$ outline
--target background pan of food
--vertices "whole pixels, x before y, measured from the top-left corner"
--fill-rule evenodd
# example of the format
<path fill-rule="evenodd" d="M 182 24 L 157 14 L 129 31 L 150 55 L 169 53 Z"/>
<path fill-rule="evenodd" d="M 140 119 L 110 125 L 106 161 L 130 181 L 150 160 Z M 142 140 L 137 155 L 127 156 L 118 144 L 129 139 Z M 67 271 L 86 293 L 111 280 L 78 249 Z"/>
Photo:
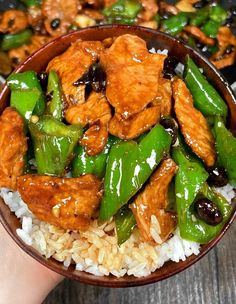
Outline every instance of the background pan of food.
<path fill-rule="evenodd" d="M 44 70 L 48 62 L 57 55 L 64 51 L 70 44 L 70 42 L 74 41 L 79 38 L 86 40 L 94 40 L 94 38 L 101 40 L 108 37 L 118 36 L 127 33 L 137 34 L 146 40 L 149 48 L 164 49 L 169 49 L 170 55 L 177 56 L 181 62 L 188 52 L 194 60 L 205 72 L 208 78 L 218 89 L 228 104 L 231 110 L 231 123 L 234 123 L 235 115 L 235 101 L 228 85 L 214 69 L 208 65 L 207 61 L 201 59 L 197 53 L 190 49 L 184 47 L 183 45 L 163 34 L 160 34 L 154 31 L 136 29 L 115 26 L 111 28 L 112 27 L 104 27 L 99 30 L 94 28 L 68 35 L 58 39 L 44 48 L 27 61 L 25 65 L 17 71 L 21 71 L 33 69 L 37 72 Z M 107 286 L 123 286 L 147 284 L 167 277 L 182 270 L 184 268 L 188 266 L 199 258 L 211 248 L 217 241 L 220 237 L 220 236 L 204 247 L 203 246 L 201 254 L 197 257 L 190 257 L 185 262 L 181 262 L 177 264 L 169 263 L 162 268 L 146 278 L 133 278 L 132 282 L 128 282 L 128 279 L 124 278 L 119 279 L 111 278 L 95 278 L 89 274 L 79 273 L 70 268 L 66 272 L 64 267 L 51 259 L 49 262 L 36 254 L 30 247 L 24 246 L 23 247 L 41 262 L 51 268 L 57 271 L 75 279 L 79 279 L 91 284 L 97 284 Z M 14 237 L 18 243 L 18 244 L 22 246 L 22 244 L 16 236 L 14 229 L 19 226 L 15 218 L 10 219 L 9 210 L 6 210 L 5 206 L 1 204 L 1 210 L 4 210 L 4 215 L 3 222 L 8 230 Z M 7 103 L 7 98 L 9 93 L 6 87 L 2 93 L 3 99 L 2 109 Z M 226 227 L 222 230 L 222 234 L 225 231 Z"/>

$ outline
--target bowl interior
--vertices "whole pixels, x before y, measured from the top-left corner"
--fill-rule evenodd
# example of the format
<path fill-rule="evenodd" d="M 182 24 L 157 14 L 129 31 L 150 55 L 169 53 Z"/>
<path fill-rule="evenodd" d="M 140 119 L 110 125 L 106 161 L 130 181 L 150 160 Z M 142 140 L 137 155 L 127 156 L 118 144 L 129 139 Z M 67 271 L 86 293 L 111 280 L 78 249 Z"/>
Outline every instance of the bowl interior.
<path fill-rule="evenodd" d="M 229 85 L 223 77 L 204 57 L 194 50 L 186 46 L 181 42 L 163 33 L 144 28 L 116 25 L 111 26 L 93 27 L 74 32 L 55 39 L 39 50 L 18 67 L 16 71 L 21 72 L 28 70 L 33 70 L 37 72 L 43 71 L 51 59 L 60 54 L 68 48 L 71 43 L 79 39 L 84 40 L 102 40 L 109 37 L 116 37 L 127 33 L 138 35 L 146 41 L 149 49 L 153 47 L 161 50 L 168 49 L 169 55 L 177 57 L 181 63 L 187 54 L 191 56 L 198 66 L 202 68 L 207 78 L 218 90 L 229 106 L 230 112 L 228 123 L 232 129 L 236 129 L 236 102 L 232 91 Z M 35 250 L 31 247 L 24 244 L 18 237 L 15 230 L 20 227 L 20 223 L 14 214 L 10 212 L 9 208 L 0 199 L 0 219 L 2 223 L 11 236 L 21 248 L 45 266 L 67 277 L 77 280 L 81 282 L 95 285 L 115 287 L 125 287 L 142 285 L 156 282 L 171 276 L 185 269 L 197 261 L 204 255 L 219 241 L 234 219 L 236 214 L 235 207 L 231 217 L 220 234 L 213 240 L 209 244 L 202 246 L 201 253 L 197 256 L 191 256 L 186 261 L 177 263 L 168 262 L 161 268 L 157 270 L 149 276 L 141 278 L 126 276 L 122 278 L 108 277 L 99 277 L 75 270 L 71 266 L 67 269 L 60 263 L 53 259 L 47 259 L 43 257 Z M 5 85 L 0 96 L 0 114 L 9 103 L 9 90 Z"/>

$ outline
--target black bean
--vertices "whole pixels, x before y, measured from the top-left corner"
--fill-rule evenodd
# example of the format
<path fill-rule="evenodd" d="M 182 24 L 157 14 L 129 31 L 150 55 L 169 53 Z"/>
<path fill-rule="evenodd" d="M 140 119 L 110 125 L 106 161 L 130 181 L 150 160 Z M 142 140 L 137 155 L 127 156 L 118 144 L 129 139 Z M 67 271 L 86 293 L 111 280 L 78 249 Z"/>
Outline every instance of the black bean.
<path fill-rule="evenodd" d="M 61 22 L 62 21 L 58 18 L 56 18 L 52 20 L 50 24 L 51 28 L 54 30 L 55 30 L 60 26 Z"/>
<path fill-rule="evenodd" d="M 213 166 L 215 167 L 209 167 L 208 170 L 209 175 L 208 179 L 208 183 L 213 186 L 217 187 L 221 187 L 227 185 L 229 181 L 228 178 L 226 170 L 222 167 L 218 166 Z"/>
<path fill-rule="evenodd" d="M 52 100 L 53 96 L 53 91 L 49 92 L 46 94 L 46 101 L 49 102 Z"/>
<path fill-rule="evenodd" d="M 164 76 L 165 78 L 170 79 L 174 76 L 176 75 L 175 70 L 176 66 L 178 65 L 179 61 L 176 57 L 172 56 L 169 56 L 165 59 L 164 64 L 164 72 L 163 70 Z"/>
<path fill-rule="evenodd" d="M 198 9 L 202 8 L 205 4 L 204 1 L 197 1 L 199 2 L 195 2 L 193 5 L 194 8 Z"/>
<path fill-rule="evenodd" d="M 160 123 L 171 136 L 172 138 L 172 144 L 174 144 L 176 142 L 178 133 L 178 125 L 174 118 L 169 117 L 165 117 L 160 120 Z"/>
<path fill-rule="evenodd" d="M 233 22 L 234 24 L 234 18 L 233 20 L 232 16 L 228 16 L 230 17 L 227 17 L 223 24 L 224 25 L 229 27 L 232 26 Z"/>
<path fill-rule="evenodd" d="M 231 6 L 229 11 L 231 15 L 232 16 L 236 16 L 236 6 Z"/>
<path fill-rule="evenodd" d="M 48 73 L 44 71 L 39 73 L 37 74 L 39 75 L 37 75 L 40 82 L 40 84 L 43 90 L 46 91 L 47 87 L 48 79 Z"/>
<path fill-rule="evenodd" d="M 225 54 L 227 54 L 227 55 L 232 53 L 234 50 L 234 46 L 232 45 L 231 45 L 227 46 L 227 48 L 225 50 Z"/>
<path fill-rule="evenodd" d="M 200 199 L 194 203 L 194 207 L 197 217 L 199 218 L 208 224 L 214 226 L 219 224 L 223 219 L 223 217 L 220 211 L 216 205 L 216 204 L 206 198 L 201 198 L 203 199 Z"/>
<path fill-rule="evenodd" d="M 91 86 L 94 91 L 99 92 L 105 90 L 106 84 L 106 74 L 102 67 L 99 63 L 94 63 L 94 64 L 90 66 L 89 70 L 82 75 L 82 77 L 72 84 L 75 86 L 77 86 L 83 84 Z"/>

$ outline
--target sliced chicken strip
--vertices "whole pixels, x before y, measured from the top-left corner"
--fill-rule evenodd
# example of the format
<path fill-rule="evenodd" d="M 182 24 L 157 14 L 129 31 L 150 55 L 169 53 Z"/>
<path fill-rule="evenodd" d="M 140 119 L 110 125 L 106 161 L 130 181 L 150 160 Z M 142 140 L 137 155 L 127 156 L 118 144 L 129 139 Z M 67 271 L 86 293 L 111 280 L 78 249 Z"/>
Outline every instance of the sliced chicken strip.
<path fill-rule="evenodd" d="M 72 85 L 89 69 L 90 65 L 96 62 L 100 53 L 104 48 L 101 41 L 77 41 L 70 46 L 63 54 L 56 57 L 48 63 L 47 71 L 54 70 L 57 72 L 61 80 L 62 87 L 65 97 L 66 107 L 85 102 L 85 85 L 76 86 Z"/>
<path fill-rule="evenodd" d="M 23 174 L 24 167 L 25 163 L 24 159 L 27 149 L 27 141 L 24 130 L 24 121 L 15 109 L 8 107 L 4 111 L 0 118 L 0 175 L 0 187 L 4 187 L 8 188 L 12 190 L 16 190 L 16 185 L 17 177 Z"/>
<path fill-rule="evenodd" d="M 28 23 L 27 14 L 24 12 L 25 11 L 12 9 L 13 10 L 8 10 L 4 12 L 1 16 L 0 25 L 0 33 L 9 33 L 14 34 L 23 30 L 28 27 Z"/>
<path fill-rule="evenodd" d="M 172 159 L 167 159 L 161 162 L 159 167 L 154 173 L 151 177 L 149 182 L 141 193 L 137 195 L 135 201 L 130 206 L 134 214 L 140 232 L 143 238 L 147 241 L 153 243 L 154 241 L 150 230 L 152 222 L 152 215 L 155 216 L 159 224 L 159 229 L 160 242 L 164 242 L 174 230 L 176 226 L 176 219 L 175 214 L 164 211 L 168 204 L 168 188 L 171 181 L 177 170 L 177 166 Z"/>
<path fill-rule="evenodd" d="M 174 107 L 177 119 L 183 135 L 187 144 L 190 146 L 194 153 L 198 156 L 204 161 L 207 166 L 214 166 L 216 159 L 216 154 L 214 144 L 215 144 L 214 139 L 207 122 L 205 118 L 201 112 L 194 108 L 193 104 L 193 100 L 191 95 L 188 89 L 183 80 L 179 79 L 175 79 L 173 83 L 173 94 L 175 102 Z"/>
<path fill-rule="evenodd" d="M 160 75 L 163 69 L 164 61 L 166 57 L 165 55 L 149 53 L 144 40 L 136 36 L 128 34 L 120 36 L 116 39 L 110 48 L 105 50 L 101 55 L 101 63 L 106 71 L 107 77 L 106 95 L 108 100 L 115 109 L 116 113 L 120 115 L 125 119 L 133 115 L 142 111 L 155 97 L 157 93 Z"/>
<path fill-rule="evenodd" d="M 131 117 L 125 120 L 121 116 L 117 114 L 113 116 L 109 123 L 109 133 L 122 139 L 126 140 L 135 138 L 147 131 L 159 121 L 161 113 L 161 106 L 159 103 L 159 105 L 148 108 L 139 113 L 135 114 Z"/>
<path fill-rule="evenodd" d="M 155 15 L 157 14 L 158 10 L 158 6 L 157 1 L 153 0 L 140 0 L 141 4 L 142 4 L 143 10 L 139 15 L 138 18 L 144 21 L 148 21 L 152 20 Z"/>
<path fill-rule="evenodd" d="M 157 105 L 161 104 L 161 116 L 169 116 L 171 115 L 172 105 L 172 90 L 171 81 L 167 79 L 161 78 L 160 77 L 159 84 L 157 94 L 155 98 L 152 102 L 151 104 L 153 105 Z"/>
<path fill-rule="evenodd" d="M 22 198 L 29 208 L 38 219 L 62 228 L 72 230 L 86 230 L 88 227 L 92 218 L 97 210 L 102 196 L 101 189 L 101 182 L 95 175 L 85 175 L 78 178 L 62 178 L 46 176 L 30 175 L 20 176 L 18 180 L 18 190 Z"/>

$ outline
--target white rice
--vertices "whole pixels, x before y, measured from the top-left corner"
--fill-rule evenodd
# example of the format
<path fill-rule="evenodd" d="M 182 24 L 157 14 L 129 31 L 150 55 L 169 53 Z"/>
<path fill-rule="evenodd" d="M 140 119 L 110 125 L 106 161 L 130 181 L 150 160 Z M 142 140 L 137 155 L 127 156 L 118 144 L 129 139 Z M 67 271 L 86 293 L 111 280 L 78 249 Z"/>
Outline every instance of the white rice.
<path fill-rule="evenodd" d="M 119 247 L 117 241 L 114 219 L 112 219 L 104 223 L 99 223 L 96 219 L 92 222 L 88 230 L 84 232 L 69 232 L 44 222 L 40 221 L 28 210 L 27 206 L 22 200 L 18 192 L 12 192 L 7 189 L 1 188 L 0 195 L 11 210 L 21 221 L 22 228 L 17 230 L 18 236 L 28 245 L 32 246 L 37 249 L 39 253 L 48 258 L 52 257 L 61 262 L 68 268 L 72 263 L 77 270 L 87 272 L 99 276 L 107 276 L 111 274 L 117 277 L 121 277 L 126 274 L 138 277 L 147 276 L 158 268 L 162 267 L 165 262 L 170 260 L 176 262 L 183 261 L 192 254 L 198 255 L 200 251 L 200 244 L 182 239 L 179 234 L 178 228 L 174 233 L 173 237 L 161 244 L 160 235 L 160 227 L 155 215 L 151 219 L 151 234 L 157 244 L 153 245 L 143 242 L 139 234 L 138 229 L 135 229 L 129 239 Z M 215 189 L 220 193 L 230 202 L 234 196 L 234 191 L 232 186 L 228 185 L 227 186 Z"/>

